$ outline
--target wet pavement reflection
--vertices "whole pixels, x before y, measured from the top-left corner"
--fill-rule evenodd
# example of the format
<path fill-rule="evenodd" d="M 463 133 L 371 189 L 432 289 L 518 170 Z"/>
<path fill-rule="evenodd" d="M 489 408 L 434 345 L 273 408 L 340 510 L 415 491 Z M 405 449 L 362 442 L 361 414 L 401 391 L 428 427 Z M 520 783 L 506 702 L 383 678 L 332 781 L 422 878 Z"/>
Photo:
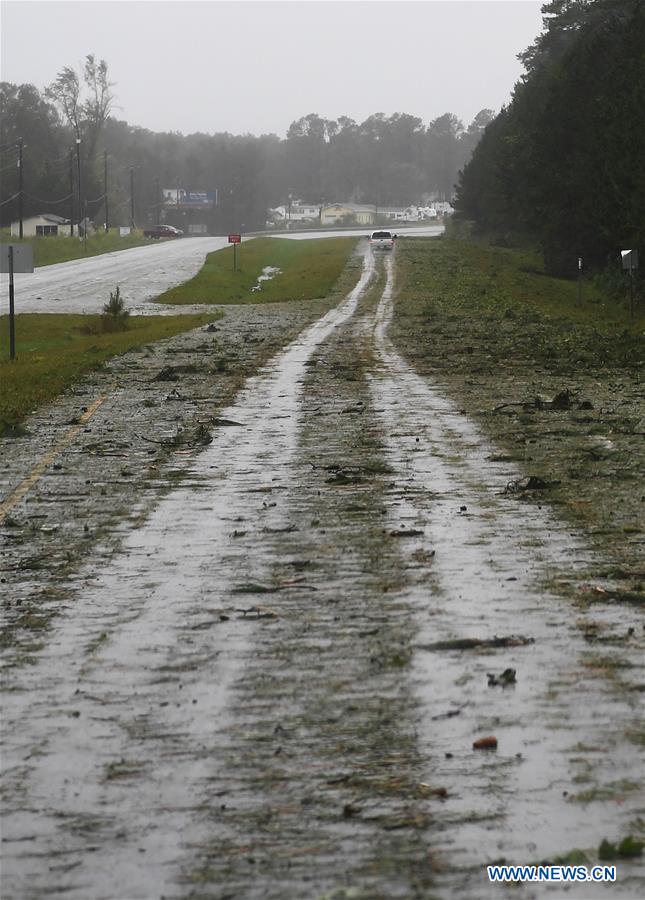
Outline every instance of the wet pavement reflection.
<path fill-rule="evenodd" d="M 389 340 L 396 256 L 378 260 L 363 246 L 359 281 L 343 302 L 309 327 L 243 387 L 235 403 L 220 413 L 211 444 L 199 454 L 175 462 L 176 483 L 140 527 L 127 531 L 117 555 L 89 561 L 75 577 L 73 596 L 32 665 L 10 670 L 3 698 L 4 839 L 3 897 L 22 900 L 55 894 L 75 900 L 152 898 L 349 898 L 493 897 L 482 867 L 497 858 L 527 864 L 628 833 L 639 813 L 633 783 L 642 763 L 639 747 L 623 738 L 639 714 L 639 696 L 627 678 L 643 664 L 623 646 L 603 647 L 604 658 L 623 661 L 626 682 L 594 676 L 594 658 L 562 589 L 575 582 L 587 561 L 588 551 L 549 511 L 524 506 L 503 493 L 515 472 L 450 400 L 409 366 Z M 620 897 L 638 896 L 641 876 L 634 864 L 610 891 Z M 620 611 L 596 607 L 593 614 L 620 629 Z M 477 738 L 496 736 L 497 750 L 472 749 Z M 524 887 L 517 897 L 557 896 Z M 586 887 L 567 897 L 605 896 Z"/>

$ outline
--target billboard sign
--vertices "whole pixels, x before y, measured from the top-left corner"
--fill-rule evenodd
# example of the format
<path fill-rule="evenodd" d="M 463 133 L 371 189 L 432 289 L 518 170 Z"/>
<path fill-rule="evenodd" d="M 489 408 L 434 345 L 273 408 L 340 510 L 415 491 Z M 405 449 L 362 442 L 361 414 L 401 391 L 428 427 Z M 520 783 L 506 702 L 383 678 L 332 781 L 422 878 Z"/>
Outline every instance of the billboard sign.
<path fill-rule="evenodd" d="M 184 188 L 171 188 L 162 190 L 163 200 L 163 205 L 167 207 L 190 209 L 202 209 L 211 207 L 217 204 L 217 190 L 209 191 L 188 190 Z"/>

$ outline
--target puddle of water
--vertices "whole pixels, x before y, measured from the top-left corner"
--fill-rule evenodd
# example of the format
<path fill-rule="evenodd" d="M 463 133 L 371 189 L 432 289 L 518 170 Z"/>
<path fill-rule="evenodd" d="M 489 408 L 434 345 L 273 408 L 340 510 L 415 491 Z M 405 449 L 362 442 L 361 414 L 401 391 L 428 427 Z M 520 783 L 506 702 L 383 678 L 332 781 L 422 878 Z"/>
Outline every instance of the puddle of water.
<path fill-rule="evenodd" d="M 322 341 L 351 315 L 375 270 L 370 255 L 364 255 L 362 277 L 344 301 L 308 328 L 258 375 L 250 379 L 235 404 L 220 415 L 241 425 L 219 428 L 210 447 L 193 460 L 187 473 L 189 483 L 166 496 L 143 527 L 128 535 L 119 554 L 104 569 L 84 571 L 74 606 L 56 620 L 56 630 L 34 666 L 16 670 L 4 696 L 3 763 L 8 776 L 3 835 L 11 852 L 6 854 L 2 886 L 7 897 L 39 896 L 55 886 L 71 898 L 158 896 L 175 880 L 189 846 L 199 845 L 213 831 L 208 809 L 202 809 L 205 785 L 213 776 L 225 739 L 231 688 L 251 650 L 252 622 L 240 620 L 235 610 L 258 602 L 231 591 L 238 584 L 266 579 L 271 555 L 262 529 L 286 527 L 278 489 L 287 485 L 297 441 L 300 393 L 307 360 Z M 68 868 L 52 875 L 51 862 L 61 852 Z M 275 505 L 264 504 L 268 490 Z"/>
<path fill-rule="evenodd" d="M 596 850 L 604 836 L 613 840 L 628 834 L 642 798 L 628 788 L 643 770 L 643 756 L 623 736 L 639 714 L 638 693 L 612 690 L 609 680 L 595 677 L 585 665 L 590 649 L 573 620 L 578 616 L 569 603 L 537 585 L 566 571 L 574 581 L 587 552 L 548 511 L 525 506 L 502 497 L 504 485 L 520 473 L 489 459 L 494 450 L 453 404 L 405 364 L 385 335 L 392 313 L 393 262 L 386 260 L 388 278 L 373 328 L 380 368 L 371 380 L 373 400 L 384 429 L 389 462 L 397 474 L 389 502 L 390 525 L 419 528 L 424 534 L 406 542 L 409 564 L 419 570 L 417 585 L 405 595 L 419 610 L 419 647 L 441 640 L 523 634 L 536 640 L 530 645 L 499 650 L 430 652 L 418 648 L 413 663 L 424 716 L 420 737 L 431 765 L 426 781 L 448 789 L 450 798 L 436 815 L 438 833 L 432 852 L 455 873 L 472 865 L 476 874 L 446 875 L 441 896 L 451 896 L 459 883 L 459 897 L 480 899 L 500 892 L 486 883 L 484 864 L 503 857 L 511 863 L 531 863 L 579 848 Z M 591 807 L 570 798 L 596 785 L 617 785 L 612 797 Z M 506 668 L 517 669 L 517 685 L 506 688 L 488 686 L 487 673 L 499 674 Z M 637 654 L 624 645 L 607 651 L 616 661 L 642 667 Z M 472 750 L 474 740 L 492 734 L 500 741 L 496 753 Z M 619 609 L 606 607 L 617 631 L 627 631 Z M 634 885 L 612 884 L 612 895 L 633 896 Z M 584 897 L 601 896 L 605 887 L 585 888 Z M 435 555 L 424 570 L 416 560 L 433 551 Z"/>

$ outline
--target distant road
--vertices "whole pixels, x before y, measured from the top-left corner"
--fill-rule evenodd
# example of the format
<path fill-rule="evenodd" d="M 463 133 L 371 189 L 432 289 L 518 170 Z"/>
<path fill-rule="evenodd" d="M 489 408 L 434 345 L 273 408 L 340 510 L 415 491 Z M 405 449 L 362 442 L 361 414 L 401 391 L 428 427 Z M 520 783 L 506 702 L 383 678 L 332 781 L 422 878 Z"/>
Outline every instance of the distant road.
<path fill-rule="evenodd" d="M 278 233 L 272 236 L 294 239 L 297 240 L 324 237 L 358 237 L 369 236 L 373 228 L 370 226 L 349 230 L 345 229 L 336 231 L 330 231 L 326 228 L 324 231 L 314 232 Z M 444 229 L 444 225 L 433 225 L 403 226 L 391 225 L 389 226 L 380 226 L 402 236 L 437 236 L 443 233 Z"/>
<path fill-rule="evenodd" d="M 128 308 L 134 314 L 168 314 L 187 313 L 204 307 L 183 306 L 179 307 L 154 304 L 152 300 L 166 290 L 191 278 L 199 271 L 207 254 L 228 246 L 227 236 L 183 238 L 76 260 L 38 268 L 32 275 L 16 275 L 15 307 L 17 313 L 98 313 L 109 299 L 109 293 L 118 285 Z M 370 229 L 364 228 L 355 231 L 315 232 L 275 235 L 292 239 L 311 239 L 319 237 L 354 236 L 366 235 Z M 405 229 L 406 234 L 439 234 L 443 230 L 439 225 L 422 228 Z M 0 310 L 6 313 L 7 276 L 3 275 L 1 284 Z"/>

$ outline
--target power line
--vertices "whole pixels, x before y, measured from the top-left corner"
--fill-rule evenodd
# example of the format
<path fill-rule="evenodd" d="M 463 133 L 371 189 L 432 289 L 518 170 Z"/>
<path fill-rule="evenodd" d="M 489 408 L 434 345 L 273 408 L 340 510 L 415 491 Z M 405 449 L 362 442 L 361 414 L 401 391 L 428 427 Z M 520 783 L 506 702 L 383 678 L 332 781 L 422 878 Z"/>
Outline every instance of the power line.
<path fill-rule="evenodd" d="M 0 206 L 3 206 L 19 197 L 20 193 L 21 192 L 18 192 L 13 195 L 0 203 Z"/>
<path fill-rule="evenodd" d="M 64 171 L 67 171 L 68 165 L 68 160 L 66 159 L 61 161 L 57 161 L 53 163 L 45 161 L 41 165 L 41 170 L 46 174 L 57 174 Z"/>
<path fill-rule="evenodd" d="M 43 204 L 56 204 L 64 202 L 70 199 L 71 193 L 59 199 L 55 200 L 47 200 L 39 198 L 36 198 L 30 195 L 25 194 L 25 198 L 33 202 Z"/>
<path fill-rule="evenodd" d="M 41 157 L 41 161 L 47 163 L 53 164 L 62 163 L 66 163 L 68 156 L 68 151 L 66 150 L 64 156 L 58 156 L 52 159 L 45 157 Z"/>
<path fill-rule="evenodd" d="M 22 138 L 18 138 L 13 141 L 5 143 L 4 145 L 0 145 L 0 152 L 2 152 L 6 149 L 13 147 L 16 147 L 19 143 L 21 139 Z"/>

